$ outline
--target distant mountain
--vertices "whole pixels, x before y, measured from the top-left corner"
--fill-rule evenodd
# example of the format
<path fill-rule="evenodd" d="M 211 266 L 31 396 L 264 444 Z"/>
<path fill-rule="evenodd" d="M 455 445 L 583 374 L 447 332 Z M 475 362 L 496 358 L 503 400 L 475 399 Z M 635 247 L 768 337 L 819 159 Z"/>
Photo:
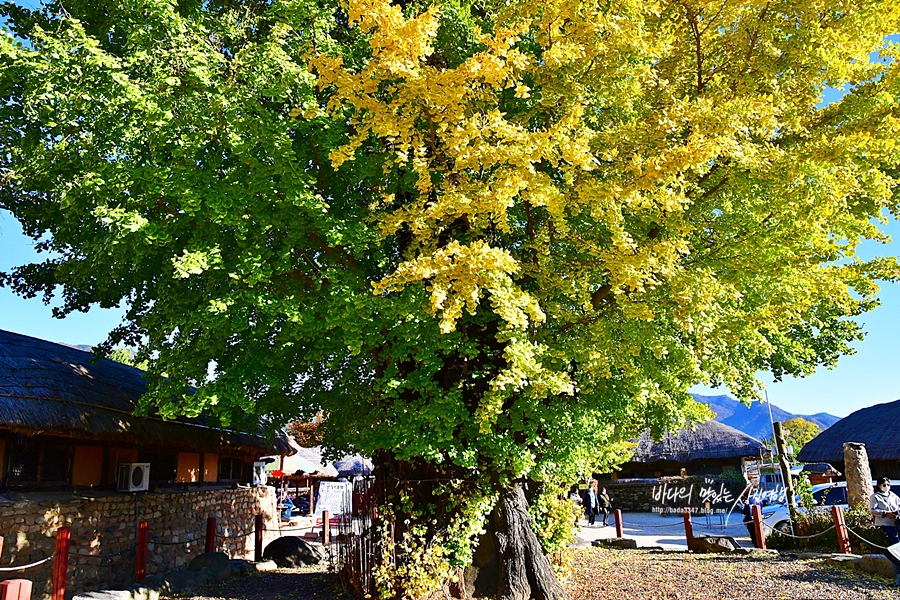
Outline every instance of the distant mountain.
<path fill-rule="evenodd" d="M 694 398 L 698 401 L 708 405 L 717 415 L 715 420 L 739 430 L 760 440 L 771 437 L 772 429 L 768 405 L 756 402 L 748 406 L 726 395 L 714 396 L 704 396 L 693 394 Z M 783 422 L 794 417 L 801 417 L 816 424 L 822 429 L 826 429 L 841 418 L 827 413 L 819 413 L 812 415 L 799 415 L 788 412 L 772 404 L 772 419 Z"/>

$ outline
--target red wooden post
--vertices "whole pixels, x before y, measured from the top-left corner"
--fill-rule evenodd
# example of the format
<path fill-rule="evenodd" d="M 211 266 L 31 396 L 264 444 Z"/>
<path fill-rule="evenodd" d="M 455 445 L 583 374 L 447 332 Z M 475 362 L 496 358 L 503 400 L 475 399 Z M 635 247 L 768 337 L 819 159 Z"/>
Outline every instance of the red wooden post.
<path fill-rule="evenodd" d="M 323 544 L 330 544 L 330 513 L 326 509 L 323 513 Z"/>
<path fill-rule="evenodd" d="M 839 546 L 840 553 L 850 554 L 852 550 L 842 508 L 835 504 L 832 508 L 832 514 L 835 525 Z"/>
<path fill-rule="evenodd" d="M 690 550 L 693 544 L 693 537 L 692 518 L 690 508 L 684 508 L 683 512 L 684 526 L 688 550 Z"/>
<path fill-rule="evenodd" d="M 757 547 L 761 549 L 766 549 L 766 538 L 762 519 L 761 508 L 758 504 L 754 504 L 751 508 L 754 525 L 755 535 L 757 542 Z"/>
<path fill-rule="evenodd" d="M 70 527 L 60 527 L 57 531 L 55 554 L 52 577 L 52 587 L 51 600 L 65 600 L 66 583 L 68 567 L 69 544 L 71 532 Z"/>
<path fill-rule="evenodd" d="M 216 525 L 217 521 L 216 517 L 208 517 L 207 523 L 205 547 L 205 552 L 209 553 L 215 551 L 215 545 Z"/>
<path fill-rule="evenodd" d="M 263 540 L 264 522 L 262 513 L 255 516 L 255 542 L 254 559 L 257 563 L 262 561 L 263 545 Z"/>
<path fill-rule="evenodd" d="M 138 528 L 138 535 L 135 562 L 135 583 L 140 583 L 146 577 L 146 571 L 149 537 L 149 529 L 147 521 L 140 521 Z"/>
<path fill-rule="evenodd" d="M 32 581 L 23 579 L 13 579 L 0 582 L 0 600 L 31 600 L 32 588 Z"/>
<path fill-rule="evenodd" d="M 621 509 L 614 509 L 614 517 L 616 529 L 616 536 L 622 539 L 623 535 L 622 516 Z"/>

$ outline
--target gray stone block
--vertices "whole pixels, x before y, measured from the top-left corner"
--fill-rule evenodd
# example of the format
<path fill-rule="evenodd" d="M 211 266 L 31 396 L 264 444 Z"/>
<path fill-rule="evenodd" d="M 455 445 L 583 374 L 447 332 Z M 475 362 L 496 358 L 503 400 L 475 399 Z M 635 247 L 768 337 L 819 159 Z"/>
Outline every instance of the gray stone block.
<path fill-rule="evenodd" d="M 741 547 L 731 536 L 696 536 L 689 542 L 689 550 L 698 553 L 730 553 Z"/>
<path fill-rule="evenodd" d="M 831 555 L 824 558 L 824 564 L 828 566 L 853 570 L 858 569 L 861 557 L 853 554 L 834 554 L 836 555 Z"/>
<path fill-rule="evenodd" d="M 208 569 L 214 581 L 219 582 L 225 581 L 231 577 L 231 561 L 227 554 L 220 552 L 212 552 L 208 553 L 203 553 L 193 558 L 190 562 L 187 568 L 188 571 L 199 571 L 202 569 Z"/>
<path fill-rule="evenodd" d="M 608 538 L 595 540 L 592 544 L 595 546 L 609 546 L 622 549 L 637 549 L 637 544 L 636 540 L 629 538 L 616 538 Z"/>
<path fill-rule="evenodd" d="M 893 568 L 893 563 L 881 554 L 869 554 L 861 556 L 859 564 L 859 568 L 864 571 L 881 575 L 893 579 L 895 576 Z"/>

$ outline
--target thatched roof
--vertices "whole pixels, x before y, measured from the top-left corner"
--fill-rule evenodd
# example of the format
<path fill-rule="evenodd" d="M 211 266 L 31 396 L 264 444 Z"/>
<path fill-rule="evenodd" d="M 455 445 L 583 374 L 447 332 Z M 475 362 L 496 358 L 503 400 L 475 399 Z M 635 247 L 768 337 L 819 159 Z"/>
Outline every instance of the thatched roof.
<path fill-rule="evenodd" d="M 736 429 L 715 421 L 709 421 L 691 428 L 683 428 L 674 433 L 668 432 L 660 442 L 653 442 L 648 429 L 639 438 L 631 461 L 649 463 L 665 460 L 679 462 L 689 462 L 694 460 L 748 457 L 758 456 L 764 446 L 762 442 Z"/>
<path fill-rule="evenodd" d="M 261 436 L 209 427 L 205 418 L 166 420 L 155 416 L 141 417 L 133 416 L 138 400 L 146 390 L 142 371 L 107 359 L 94 362 L 91 353 L 18 334 L 0 330 L 0 428 L 28 435 L 43 434 L 74 438 L 138 444 L 159 444 L 177 448 L 209 451 L 242 449 L 256 453 L 291 452 L 283 436 L 270 441 Z"/>
<path fill-rule="evenodd" d="M 805 445 L 798 455 L 798 460 L 805 462 L 844 462 L 843 446 L 844 442 L 859 442 L 865 444 L 869 460 L 900 460 L 900 399 L 892 402 L 880 404 L 859 410 L 838 421 Z"/>

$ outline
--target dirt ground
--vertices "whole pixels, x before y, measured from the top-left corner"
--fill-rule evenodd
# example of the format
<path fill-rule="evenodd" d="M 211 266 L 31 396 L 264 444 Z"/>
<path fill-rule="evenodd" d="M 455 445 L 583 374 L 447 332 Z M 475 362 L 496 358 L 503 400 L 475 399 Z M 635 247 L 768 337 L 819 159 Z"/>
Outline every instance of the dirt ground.
<path fill-rule="evenodd" d="M 683 552 L 591 548 L 575 551 L 572 576 L 565 583 L 572 600 L 745 600 L 900 600 L 900 589 L 892 586 L 890 581 L 869 574 L 825 566 L 821 560 L 784 559 L 776 555 L 754 556 L 697 555 Z M 189 600 L 351 600 L 352 596 L 343 592 L 337 578 L 323 566 L 301 569 L 285 569 L 232 580 L 226 583 L 207 587 L 202 595 L 194 596 Z"/>

